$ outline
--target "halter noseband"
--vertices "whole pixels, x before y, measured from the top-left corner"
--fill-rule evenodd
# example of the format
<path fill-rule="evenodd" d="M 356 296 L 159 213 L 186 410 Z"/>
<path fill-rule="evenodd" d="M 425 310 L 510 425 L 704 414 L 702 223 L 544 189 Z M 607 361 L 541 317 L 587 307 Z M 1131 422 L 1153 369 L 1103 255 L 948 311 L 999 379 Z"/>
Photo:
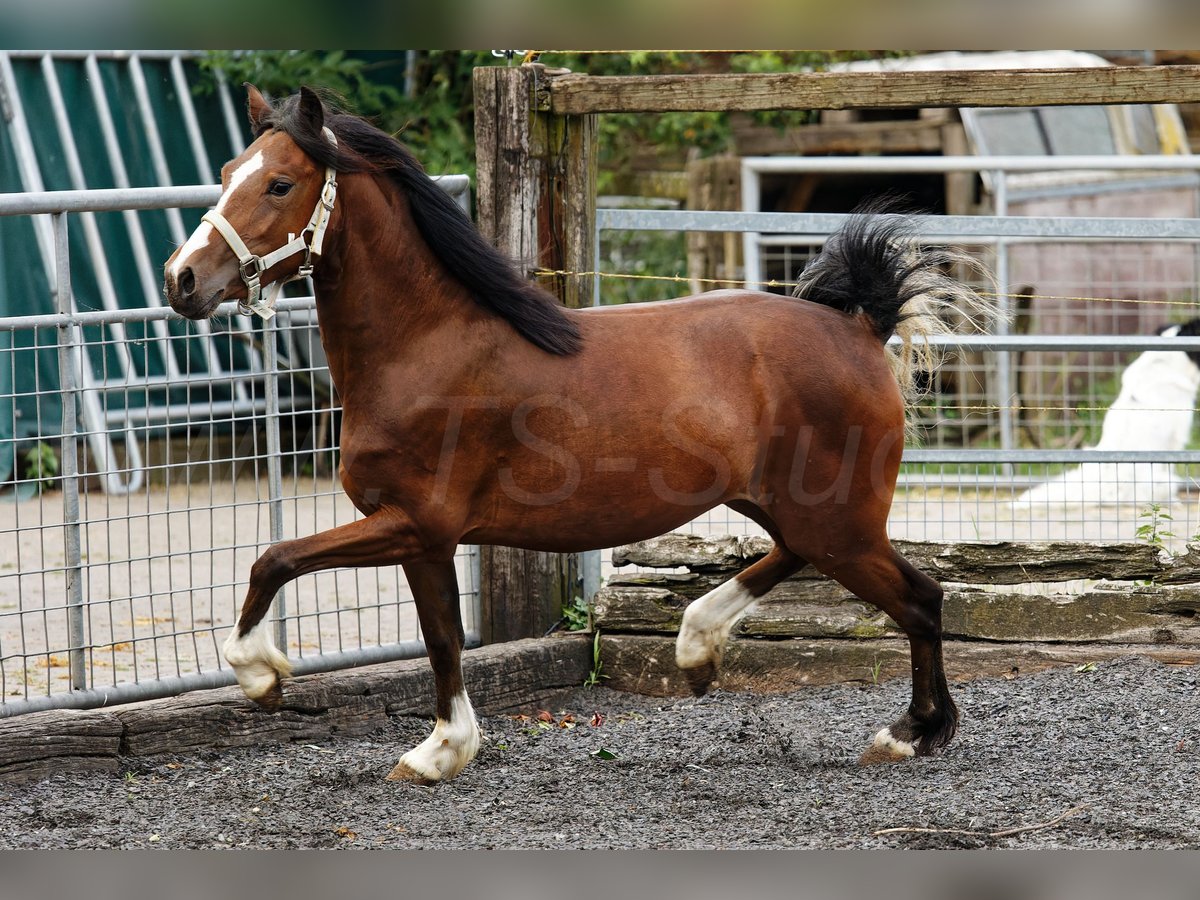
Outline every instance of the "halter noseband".
<path fill-rule="evenodd" d="M 275 315 L 274 306 L 284 285 L 309 276 L 313 270 L 312 255 L 321 256 L 324 236 L 333 210 L 337 192 L 336 169 L 327 165 L 321 195 L 307 225 L 298 235 L 289 233 L 287 244 L 263 256 L 252 254 L 237 232 L 224 216 L 214 209 L 207 212 L 201 219 L 214 227 L 238 258 L 240 276 L 247 287 L 248 297 L 238 303 L 241 314 L 256 313 L 266 321 Z M 305 254 L 303 262 L 295 274 L 281 281 L 272 282 L 264 287 L 261 283 L 262 274 L 277 263 L 301 251 Z M 332 131 L 326 126 L 322 133 L 335 148 L 338 142 Z"/>

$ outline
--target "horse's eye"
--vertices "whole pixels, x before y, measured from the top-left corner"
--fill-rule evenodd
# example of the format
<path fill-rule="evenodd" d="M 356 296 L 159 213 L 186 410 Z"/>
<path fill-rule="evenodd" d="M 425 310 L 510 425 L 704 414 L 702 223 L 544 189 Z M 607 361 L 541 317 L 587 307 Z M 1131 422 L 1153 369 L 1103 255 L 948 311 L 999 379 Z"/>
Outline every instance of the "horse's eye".
<path fill-rule="evenodd" d="M 268 193 L 274 196 L 280 197 L 284 196 L 292 189 L 293 184 L 290 182 L 278 180 L 273 182 L 268 189 Z"/>

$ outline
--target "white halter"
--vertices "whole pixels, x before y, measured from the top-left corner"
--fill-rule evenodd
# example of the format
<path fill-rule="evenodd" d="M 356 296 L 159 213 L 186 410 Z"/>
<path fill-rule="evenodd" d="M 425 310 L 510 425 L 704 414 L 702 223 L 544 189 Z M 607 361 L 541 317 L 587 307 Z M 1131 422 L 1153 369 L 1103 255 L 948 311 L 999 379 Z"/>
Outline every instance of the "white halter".
<path fill-rule="evenodd" d="M 321 195 L 308 223 L 299 235 L 289 233 L 287 243 L 262 257 L 251 253 L 232 225 L 216 209 L 206 212 L 201 220 L 210 223 L 224 239 L 238 259 L 240 275 L 248 290 L 248 297 L 239 303 L 239 309 L 244 314 L 256 313 L 265 320 L 275 316 L 274 306 L 284 285 L 312 274 L 312 256 L 322 254 L 323 239 L 335 203 L 337 187 L 336 170 L 331 166 L 327 166 Z M 260 282 L 262 274 L 277 263 L 301 251 L 305 253 L 304 261 L 293 276 L 264 286 Z M 336 147 L 338 142 L 332 131 L 326 126 L 322 134 Z"/>

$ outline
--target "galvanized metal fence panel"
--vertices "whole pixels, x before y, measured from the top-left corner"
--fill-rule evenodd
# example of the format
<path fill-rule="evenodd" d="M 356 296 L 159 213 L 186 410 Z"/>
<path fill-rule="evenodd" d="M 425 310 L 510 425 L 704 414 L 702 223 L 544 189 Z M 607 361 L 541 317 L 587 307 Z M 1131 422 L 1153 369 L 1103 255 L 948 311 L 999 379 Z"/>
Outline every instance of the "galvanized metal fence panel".
<path fill-rule="evenodd" d="M 1121 371 L 1140 351 L 1165 349 L 1197 352 L 1200 339 L 1124 333 L 1012 334 L 998 321 L 988 334 L 934 339 L 953 353 L 943 369 L 956 378 L 987 376 L 975 393 L 932 394 L 914 409 L 920 440 L 907 449 L 889 527 L 893 537 L 923 540 L 1142 539 L 1177 548 L 1200 533 L 1200 453 L 1196 436 L 1184 449 L 1164 451 L 1100 451 L 1088 449 L 1116 392 Z M 1013 247 L 1114 244 L 1145 255 L 1147 295 L 1136 303 L 1157 311 L 1160 324 L 1200 316 L 1196 282 L 1165 283 L 1153 270 L 1164 248 L 1183 248 L 1192 260 L 1200 247 L 1200 218 L 1162 218 L 983 216 L 918 216 L 915 224 L 923 239 L 971 248 L 995 271 L 998 251 Z M 726 232 L 746 237 L 748 285 L 784 292 L 791 288 L 769 282 L 757 261 L 763 251 L 808 241 L 815 249 L 846 220 L 843 214 L 602 208 L 597 210 L 597 272 L 636 278 L 667 274 L 638 268 L 636 258 L 609 250 L 611 239 L 638 233 Z M 941 159 L 901 160 L 920 171 L 975 170 L 1004 167 L 1072 169 L 1101 163 L 1110 169 L 1195 170 L 1200 157 L 1127 158 Z M 1085 375 L 1084 387 L 1058 398 L 1023 405 L 1018 388 L 1022 377 L 1053 351 L 1058 368 Z M 1082 466 L 1092 494 L 1124 497 L 1119 503 L 1021 502 L 1023 492 L 1073 466 Z M 723 507 L 699 518 L 689 526 L 698 533 L 763 534 L 761 527 Z M 804 159 L 822 172 L 866 165 L 885 171 L 896 158 L 861 160 Z M 1012 273 L 1002 271 L 1000 285 L 978 282 L 979 289 L 1009 296 Z M 605 290 L 624 282 L 594 275 L 594 302 L 604 302 Z M 753 160 L 751 165 L 794 172 L 797 161 Z M 687 284 L 663 284 L 659 297 L 685 294 Z M 1110 295 L 1089 302 L 1103 306 L 1122 299 Z M 612 569 L 605 554 L 598 568 L 605 576 Z M 806 260 L 799 256 L 786 271 L 797 272 Z M 1137 491 L 1124 490 L 1132 480 L 1140 486 Z"/>
<path fill-rule="evenodd" d="M 175 202 L 212 203 L 220 189 L 204 188 L 0 195 L 0 215 L 51 214 L 55 314 L 0 318 L 0 411 L 14 426 L 0 431 L 0 452 L 17 460 L 12 480 L 0 493 L 0 716 L 50 708 L 94 706 L 234 683 L 218 652 L 239 611 L 251 564 L 268 544 L 351 521 L 359 515 L 338 485 L 336 428 L 341 411 L 315 331 L 315 301 L 310 297 L 281 299 L 277 318 L 254 328 L 227 303 L 202 334 L 224 357 L 218 367 L 195 349 L 200 330 L 165 307 L 79 311 L 73 301 L 68 216 L 114 208 L 151 209 Z M 402 568 L 388 568 L 317 573 L 294 581 L 276 600 L 277 639 L 299 674 L 424 654 L 415 610 Z M 456 557 L 468 645 L 479 643 L 478 550 L 463 546 Z M 179 360 L 179 371 L 147 376 L 147 358 L 165 353 Z M 231 360 L 250 357 L 263 361 L 231 391 Z M 465 176 L 449 176 L 441 183 L 466 204 Z M 110 477 L 139 490 L 104 490 Z M 25 414 L 36 418 L 21 432 L 11 420 Z M 107 440 L 114 429 L 127 439 L 115 447 Z M 99 406 L 85 417 L 84 402 L 91 396 Z"/>

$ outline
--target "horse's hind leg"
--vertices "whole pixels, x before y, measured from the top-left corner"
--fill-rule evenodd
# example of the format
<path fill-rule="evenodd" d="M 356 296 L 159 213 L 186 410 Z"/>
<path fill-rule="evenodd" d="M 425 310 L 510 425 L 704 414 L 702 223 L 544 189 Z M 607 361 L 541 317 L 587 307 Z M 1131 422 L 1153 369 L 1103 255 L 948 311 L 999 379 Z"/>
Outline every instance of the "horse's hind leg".
<path fill-rule="evenodd" d="M 938 583 L 914 567 L 884 540 L 872 550 L 835 565 L 818 565 L 824 574 L 834 578 L 862 599 L 877 605 L 899 625 L 910 640 L 912 673 L 912 699 L 908 710 L 892 725 L 880 730 L 859 761 L 863 764 L 894 761 L 918 755 L 929 755 L 944 747 L 954 736 L 958 722 L 958 712 L 950 695 L 944 671 L 941 632 L 942 589 Z"/>
<path fill-rule="evenodd" d="M 746 609 L 781 581 L 805 566 L 807 562 L 778 542 L 770 553 L 734 577 L 693 602 L 686 608 L 676 643 L 676 664 L 683 672 L 695 694 L 703 695 L 715 677 L 722 658 L 724 646 L 733 625 Z"/>
<path fill-rule="evenodd" d="M 436 722 L 430 737 L 404 755 L 388 776 L 388 780 L 407 780 L 427 784 L 449 779 L 456 775 L 475 757 L 480 745 L 480 735 L 473 710 L 465 689 L 461 669 L 461 654 L 464 641 L 455 561 L 451 560 L 427 563 L 405 563 L 404 569 L 414 596 L 424 639 L 435 678 L 436 694 Z"/>

